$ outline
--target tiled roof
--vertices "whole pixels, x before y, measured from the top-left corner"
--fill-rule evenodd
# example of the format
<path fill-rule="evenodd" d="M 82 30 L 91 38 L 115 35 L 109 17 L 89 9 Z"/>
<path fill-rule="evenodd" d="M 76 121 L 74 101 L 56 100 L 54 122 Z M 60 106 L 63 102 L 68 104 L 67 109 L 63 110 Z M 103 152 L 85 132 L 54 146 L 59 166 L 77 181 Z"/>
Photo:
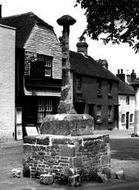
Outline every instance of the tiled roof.
<path fill-rule="evenodd" d="M 4 17 L 0 19 L 0 24 L 9 25 L 7 26 L 15 27 L 16 29 L 16 44 L 18 48 L 22 48 L 24 45 L 32 29 L 35 24 L 42 24 L 52 29 L 53 27 L 46 23 L 37 16 L 31 12 L 28 12 L 28 13 L 17 15 L 6 17 Z"/>
<path fill-rule="evenodd" d="M 71 68 L 73 71 L 74 72 L 78 74 L 87 75 L 93 77 L 101 78 L 106 79 L 113 80 L 118 82 L 118 80 L 116 76 L 108 70 L 104 68 L 93 59 L 92 57 L 88 56 L 84 56 L 83 54 L 71 51 L 70 52 L 70 58 Z"/>
<path fill-rule="evenodd" d="M 135 95 L 135 93 L 133 87 L 129 85 L 125 82 L 121 81 L 118 77 L 119 83 L 119 94 L 122 95 Z"/>

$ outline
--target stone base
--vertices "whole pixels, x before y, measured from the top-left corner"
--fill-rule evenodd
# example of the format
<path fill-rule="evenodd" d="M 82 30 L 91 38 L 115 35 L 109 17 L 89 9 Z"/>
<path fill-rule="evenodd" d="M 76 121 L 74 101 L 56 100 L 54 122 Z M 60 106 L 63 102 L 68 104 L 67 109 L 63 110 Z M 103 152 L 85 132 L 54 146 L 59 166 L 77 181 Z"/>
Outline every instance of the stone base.
<path fill-rule="evenodd" d="M 93 178 L 98 172 L 102 172 L 105 169 L 110 168 L 110 151 L 109 136 L 107 135 L 97 136 L 99 135 L 85 135 L 79 136 L 47 135 L 39 135 L 35 136 L 29 136 L 24 138 L 24 143 L 23 150 L 24 148 L 23 168 L 23 172 L 24 176 L 30 176 L 30 170 L 34 177 L 38 177 L 42 174 L 52 174 L 55 176 L 67 176 L 62 179 L 79 174 L 82 181 L 85 181 Z"/>
<path fill-rule="evenodd" d="M 82 135 L 89 135 L 93 134 L 94 128 L 94 118 L 87 114 L 57 114 L 55 115 L 47 115 L 42 123 L 41 127 L 40 128 L 40 133 L 43 134 L 61 135 L 69 135 L 73 136 Z"/>

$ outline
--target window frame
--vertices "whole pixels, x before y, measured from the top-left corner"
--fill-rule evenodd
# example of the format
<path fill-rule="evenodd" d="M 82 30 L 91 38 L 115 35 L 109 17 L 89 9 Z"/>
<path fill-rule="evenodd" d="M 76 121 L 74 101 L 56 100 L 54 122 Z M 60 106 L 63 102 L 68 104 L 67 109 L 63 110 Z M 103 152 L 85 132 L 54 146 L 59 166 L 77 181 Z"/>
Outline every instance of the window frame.
<path fill-rule="evenodd" d="M 97 95 L 102 95 L 102 81 L 101 80 L 97 80 Z"/>
<path fill-rule="evenodd" d="M 126 114 L 121 114 L 121 123 L 124 124 L 125 124 L 126 120 Z"/>
<path fill-rule="evenodd" d="M 75 87 L 77 94 L 79 92 L 80 94 L 82 87 L 82 81 L 81 77 L 76 77 L 75 82 Z"/>
<path fill-rule="evenodd" d="M 102 123 L 102 106 L 101 105 L 97 105 L 96 112 L 96 119 L 97 123 Z M 99 118 L 98 119 L 98 117 L 99 117 Z"/>
<path fill-rule="evenodd" d="M 38 99 L 37 108 L 37 123 L 40 124 L 43 120 L 47 114 L 51 114 L 53 110 L 53 103 L 51 99 L 41 98 Z"/>
<path fill-rule="evenodd" d="M 132 123 L 134 122 L 134 114 L 132 112 L 130 115 L 129 122 Z"/>
<path fill-rule="evenodd" d="M 113 118 L 113 109 L 112 105 L 108 105 L 108 122 L 112 122 Z"/>

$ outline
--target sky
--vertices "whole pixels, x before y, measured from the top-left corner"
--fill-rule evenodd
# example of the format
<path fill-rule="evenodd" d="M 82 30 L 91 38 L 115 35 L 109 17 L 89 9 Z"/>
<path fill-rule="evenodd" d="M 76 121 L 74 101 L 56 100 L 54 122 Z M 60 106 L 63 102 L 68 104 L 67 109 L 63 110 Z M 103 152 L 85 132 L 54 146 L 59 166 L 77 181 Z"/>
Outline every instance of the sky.
<path fill-rule="evenodd" d="M 0 4 L 2 4 L 2 16 L 8 16 L 20 14 L 28 12 L 32 12 L 38 16 L 46 22 L 54 27 L 54 30 L 58 38 L 62 35 L 62 27 L 57 24 L 56 20 L 62 16 L 67 14 L 71 16 L 76 19 L 76 23 L 70 28 L 70 50 L 75 51 L 77 51 L 76 45 L 80 36 L 85 28 L 87 24 L 85 15 L 84 14 L 84 10 L 79 7 L 81 6 L 75 7 L 74 7 L 76 0 L 0 0 Z M 134 50 L 126 44 L 114 45 L 110 44 L 104 45 L 102 41 L 97 41 L 93 40 L 88 37 L 85 39 L 89 46 L 88 49 L 88 54 L 96 60 L 101 59 L 106 59 L 108 63 L 109 67 L 109 70 L 115 74 L 117 74 L 117 70 L 119 69 L 123 69 L 124 73 L 130 73 L 134 69 L 138 77 L 139 77 L 139 53 L 135 54 Z"/>

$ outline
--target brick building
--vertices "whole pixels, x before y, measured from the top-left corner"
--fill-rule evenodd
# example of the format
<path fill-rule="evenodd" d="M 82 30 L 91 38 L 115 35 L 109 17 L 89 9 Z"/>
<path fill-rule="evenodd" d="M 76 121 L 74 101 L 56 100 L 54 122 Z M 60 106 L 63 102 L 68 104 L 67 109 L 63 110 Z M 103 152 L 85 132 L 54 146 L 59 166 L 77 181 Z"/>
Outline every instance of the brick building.
<path fill-rule="evenodd" d="M 5 138 L 12 138 L 15 127 L 15 108 L 14 110 L 15 104 L 15 71 L 14 73 L 15 67 L 15 28 L 0 24 L 0 139 Z"/>
<path fill-rule="evenodd" d="M 79 113 L 87 113 L 93 116 L 94 117 L 95 125 L 95 129 L 112 129 L 118 126 L 118 122 L 118 78 L 107 69 L 105 68 L 109 68 L 105 60 L 105 64 L 101 64 L 100 62 L 96 61 L 91 57 L 87 55 L 87 51 L 88 45 L 84 40 L 77 43 L 77 52 L 70 51 L 70 57 L 71 71 L 73 75 L 73 93 L 74 107 L 78 114 Z"/>
<path fill-rule="evenodd" d="M 62 58 L 61 49 L 58 41 L 53 29 L 53 27 L 48 24 L 31 12 L 24 14 L 2 18 L 0 19 L 0 23 L 8 25 L 16 28 L 16 62 L 15 66 L 16 80 L 16 91 L 15 105 L 16 113 L 16 127 L 23 125 L 23 132 L 26 136 L 25 126 L 32 125 L 39 126 L 43 119 L 46 114 L 51 113 L 57 113 L 57 108 L 61 94 L 61 90 L 62 64 L 61 62 Z M 12 71 L 14 73 L 14 67 Z"/>
<path fill-rule="evenodd" d="M 118 70 L 118 74 L 116 75 L 119 79 L 119 90 L 118 95 L 119 111 L 119 129 L 126 129 L 133 128 L 134 126 L 134 119 L 135 103 L 135 93 L 133 87 L 132 87 L 125 82 L 125 74 L 124 74 L 122 69 L 120 70 Z"/>

